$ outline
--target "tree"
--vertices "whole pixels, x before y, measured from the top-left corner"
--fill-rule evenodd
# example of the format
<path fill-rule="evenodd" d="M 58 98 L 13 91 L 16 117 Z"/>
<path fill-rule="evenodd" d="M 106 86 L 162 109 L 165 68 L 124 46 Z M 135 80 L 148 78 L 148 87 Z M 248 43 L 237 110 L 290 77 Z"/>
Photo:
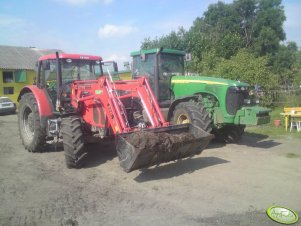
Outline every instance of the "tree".
<path fill-rule="evenodd" d="M 294 78 L 293 85 L 297 88 L 301 88 L 301 52 L 299 49 L 296 54 L 296 62 L 295 62 L 293 70 L 296 71 Z"/>
<path fill-rule="evenodd" d="M 244 42 L 244 47 L 247 48 L 251 46 L 253 41 L 253 39 L 254 21 L 256 20 L 256 1 L 254 0 L 242 0 L 238 1 L 234 1 L 233 5 L 235 13 L 236 12 L 237 12 L 239 20 L 238 21 L 239 25 L 240 25 L 238 29 L 241 36 Z"/>
<path fill-rule="evenodd" d="M 273 72 L 277 74 L 279 78 L 279 84 L 284 87 L 287 88 L 293 84 L 297 78 L 298 74 L 300 74 L 300 61 L 298 64 L 298 58 L 300 55 L 300 51 L 298 51 L 297 43 L 293 42 L 289 42 L 286 44 L 280 45 L 279 50 L 273 57 L 271 60 L 272 60 L 273 66 Z"/>
<path fill-rule="evenodd" d="M 156 48 L 160 47 L 180 49 L 191 52 L 197 61 L 201 61 L 206 54 L 210 52 L 216 54 L 216 57 L 220 57 L 228 59 L 232 56 L 236 55 L 239 49 L 244 48 L 250 49 L 258 56 L 273 55 L 278 51 L 280 41 L 285 40 L 285 34 L 283 28 L 283 23 L 285 20 L 284 10 L 280 0 L 236 0 L 232 3 L 228 4 L 221 2 L 209 5 L 208 10 L 200 17 L 196 18 L 191 27 L 187 32 L 181 27 L 177 32 L 173 31 L 169 34 L 153 40 L 149 38 L 145 39 L 142 43 L 142 48 Z"/>
<path fill-rule="evenodd" d="M 272 72 L 268 66 L 268 61 L 267 57 L 257 57 L 247 49 L 241 49 L 237 54 L 230 59 L 221 61 L 216 67 L 213 72 L 215 74 L 220 77 L 222 77 L 230 79 L 243 81 L 253 85 L 257 84 L 261 86 L 265 90 L 274 89 L 277 85 L 277 77 Z"/>
<path fill-rule="evenodd" d="M 257 10 L 256 14 L 257 14 L 256 18 L 254 22 L 254 49 L 255 53 L 261 56 L 269 54 L 275 54 L 278 50 L 279 46 L 279 42 L 285 40 L 285 33 L 283 29 L 283 24 L 286 18 L 285 17 L 283 6 L 281 4 L 281 0 L 259 0 L 258 3 Z"/>
<path fill-rule="evenodd" d="M 222 76 L 230 76 L 229 78 L 239 74 L 241 77 L 246 69 L 246 81 L 253 82 L 253 79 L 261 79 L 257 73 L 252 75 L 251 66 L 256 71 L 260 71 L 266 74 L 273 72 L 273 83 L 264 85 L 269 88 L 269 85 L 274 86 L 274 81 L 278 80 L 281 85 L 290 85 L 296 81 L 296 76 L 300 75 L 300 67 L 296 62 L 298 53 L 297 46 L 292 43 L 286 45 L 280 44 L 285 38 L 285 33 L 283 29 L 283 25 L 285 19 L 284 9 L 280 0 L 234 0 L 233 3 L 228 4 L 221 2 L 209 5 L 208 9 L 201 17 L 197 17 L 188 31 L 181 29 L 177 32 L 174 31 L 167 35 L 153 40 L 149 38 L 144 40 L 142 44 L 142 48 L 154 48 L 163 47 L 180 49 L 192 53 L 192 62 L 189 63 L 189 69 L 193 72 L 209 74 L 214 71 L 218 72 Z M 249 59 L 253 63 L 248 70 L 246 63 Z M 260 70 L 255 68 L 256 62 L 262 66 Z M 246 68 L 238 67 L 239 62 L 243 64 Z M 238 57 L 243 57 L 240 62 Z M 227 72 L 231 69 L 231 73 Z"/>
<path fill-rule="evenodd" d="M 188 33 L 190 39 L 188 47 L 195 57 L 196 55 L 199 60 L 202 60 L 202 56 L 207 52 L 214 52 L 216 56 L 228 59 L 233 55 L 242 47 L 242 39 L 239 33 L 239 26 L 238 15 L 231 4 L 226 4 L 221 2 L 217 2 L 219 3 L 210 5 L 208 9 L 204 14 L 203 18 L 197 18 L 194 22 Z"/>
<path fill-rule="evenodd" d="M 180 27 L 177 32 L 175 31 L 173 31 L 169 34 L 165 36 L 159 37 L 161 38 L 156 38 L 152 40 L 149 38 L 144 39 L 144 40 L 141 45 L 141 48 L 144 49 L 160 48 L 161 47 L 165 48 L 169 48 L 181 50 L 186 50 L 187 48 L 187 43 L 186 38 L 187 38 L 185 29 L 182 27 Z"/>
<path fill-rule="evenodd" d="M 262 56 L 276 53 L 279 47 L 279 42 L 285 40 L 285 34 L 283 28 L 283 23 L 285 20 L 284 10 L 280 0 L 237 0 L 230 4 L 227 4 L 220 2 L 210 5 L 202 18 L 198 18 L 194 21 L 193 25 L 189 31 L 191 35 L 204 36 L 202 40 L 206 39 L 211 40 L 205 44 L 209 45 L 209 50 L 216 49 L 216 53 L 219 57 L 223 57 L 227 59 L 235 55 L 240 48 L 245 48 L 252 49 L 257 56 Z M 194 49 L 195 52 L 200 50 L 190 45 L 190 49 Z"/>

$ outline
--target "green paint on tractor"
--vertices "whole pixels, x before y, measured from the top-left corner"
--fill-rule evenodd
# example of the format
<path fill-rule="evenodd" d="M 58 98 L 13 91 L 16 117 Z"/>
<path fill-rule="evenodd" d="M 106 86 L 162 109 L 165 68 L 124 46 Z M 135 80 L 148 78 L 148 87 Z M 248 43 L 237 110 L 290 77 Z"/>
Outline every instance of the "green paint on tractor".
<path fill-rule="evenodd" d="M 159 102 L 163 112 L 168 112 L 167 115 L 168 120 L 172 120 L 176 106 L 182 102 L 189 102 L 193 101 L 204 107 L 209 114 L 211 121 L 211 126 L 218 136 L 229 136 L 224 134 L 229 134 L 237 138 L 229 140 L 236 140 L 240 138 L 246 125 L 257 125 L 269 123 L 270 119 L 269 113 L 271 109 L 259 106 L 249 95 L 250 85 L 243 82 L 219 78 L 216 76 L 204 76 L 196 74 L 192 75 L 185 75 L 184 66 L 184 62 L 185 52 L 172 49 L 159 48 L 159 49 L 144 50 L 132 52 L 131 55 L 133 58 L 133 77 L 146 76 L 149 80 L 155 95 Z M 169 109 L 164 111 L 167 107 Z"/>

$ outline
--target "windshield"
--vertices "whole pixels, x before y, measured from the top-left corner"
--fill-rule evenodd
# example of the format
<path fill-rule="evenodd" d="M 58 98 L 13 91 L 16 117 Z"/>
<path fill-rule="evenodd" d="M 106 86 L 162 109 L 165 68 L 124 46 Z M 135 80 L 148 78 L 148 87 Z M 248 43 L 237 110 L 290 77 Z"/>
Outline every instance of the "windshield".
<path fill-rule="evenodd" d="M 159 77 L 164 77 L 174 75 L 183 75 L 184 73 L 184 57 L 183 55 L 179 55 L 163 53 L 160 55 L 159 66 Z"/>
<path fill-rule="evenodd" d="M 136 78 L 140 76 L 153 77 L 154 77 L 155 69 L 155 54 L 147 54 L 149 55 L 145 55 L 145 59 L 143 59 L 139 56 L 134 56 L 133 59 L 133 70 L 134 78 Z"/>
<path fill-rule="evenodd" d="M 101 63 L 100 61 L 88 60 L 61 59 L 62 77 L 62 83 L 64 84 L 69 83 L 75 80 L 91 80 L 99 78 L 102 73 Z M 45 81 L 46 85 L 49 89 L 56 89 L 56 78 L 57 74 L 56 65 L 56 60 L 49 60 L 49 67 L 46 69 L 41 71 L 42 79 L 43 80 Z"/>
<path fill-rule="evenodd" d="M 93 80 L 99 78 L 101 74 L 101 65 L 100 61 L 84 60 L 64 59 L 62 61 L 62 77 L 63 83 L 66 82 L 77 80 Z"/>

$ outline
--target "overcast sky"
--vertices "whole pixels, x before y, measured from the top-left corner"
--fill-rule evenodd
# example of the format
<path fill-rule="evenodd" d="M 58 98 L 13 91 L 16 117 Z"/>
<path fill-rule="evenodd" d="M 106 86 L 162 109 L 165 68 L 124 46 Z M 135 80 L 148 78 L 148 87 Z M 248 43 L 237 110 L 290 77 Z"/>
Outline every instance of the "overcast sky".
<path fill-rule="evenodd" d="M 130 51 L 138 50 L 144 38 L 149 37 L 153 38 L 168 33 L 173 30 L 177 30 L 181 26 L 187 29 L 191 26 L 195 18 L 202 16 L 203 12 L 207 10 L 209 4 L 216 3 L 217 0 L 125 0 L 33 0 L 22 1 L 18 0 L 0 0 L 0 45 L 24 46 L 27 47 L 31 46 L 39 48 L 56 48 L 71 53 L 83 53 L 103 56 L 102 57 L 107 60 L 116 60 L 120 63 L 124 61 L 130 61 Z M 284 26 L 288 41 L 295 41 L 301 48 L 301 1 L 297 0 L 281 0 L 284 6 L 287 19 Z M 225 0 L 226 4 L 233 1 Z"/>

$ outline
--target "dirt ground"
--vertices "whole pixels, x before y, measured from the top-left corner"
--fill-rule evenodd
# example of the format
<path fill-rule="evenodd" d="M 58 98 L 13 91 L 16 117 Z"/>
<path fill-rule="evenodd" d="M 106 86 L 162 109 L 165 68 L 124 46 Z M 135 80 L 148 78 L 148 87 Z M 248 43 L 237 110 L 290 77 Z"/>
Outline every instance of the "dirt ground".
<path fill-rule="evenodd" d="M 0 116 L 0 225 L 153 225 L 207 225 L 279 225 L 268 218 L 265 213 L 266 209 L 272 205 L 282 205 L 295 210 L 301 217 L 301 140 L 288 138 L 274 140 L 267 137 L 259 138 L 244 136 L 239 144 L 226 145 L 218 143 L 213 143 L 201 154 L 192 158 L 155 167 L 145 170 L 128 173 L 123 172 L 119 165 L 117 156 L 111 143 L 89 146 L 90 154 L 86 167 L 78 170 L 65 168 L 64 155 L 60 147 L 57 152 L 51 148 L 45 153 L 29 153 L 23 147 L 18 135 L 16 115 Z"/>

